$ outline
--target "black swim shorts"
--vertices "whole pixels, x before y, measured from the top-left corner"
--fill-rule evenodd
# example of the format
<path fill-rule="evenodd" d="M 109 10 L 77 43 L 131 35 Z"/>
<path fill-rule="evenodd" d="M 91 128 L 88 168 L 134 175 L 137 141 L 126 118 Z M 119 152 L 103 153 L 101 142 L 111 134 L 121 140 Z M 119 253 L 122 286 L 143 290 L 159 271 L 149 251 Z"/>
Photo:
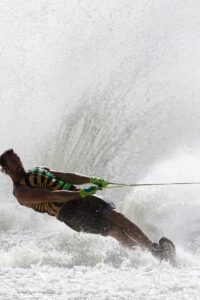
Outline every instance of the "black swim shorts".
<path fill-rule="evenodd" d="M 63 222 L 68 226 L 78 232 L 82 231 L 84 232 L 97 234 L 106 235 L 106 233 L 110 228 L 114 226 L 114 225 L 111 221 L 107 220 L 105 216 L 108 212 L 112 211 L 115 207 L 113 203 L 108 203 L 101 199 L 95 196 L 88 197 L 70 201 L 66 203 L 59 213 L 58 219 Z"/>

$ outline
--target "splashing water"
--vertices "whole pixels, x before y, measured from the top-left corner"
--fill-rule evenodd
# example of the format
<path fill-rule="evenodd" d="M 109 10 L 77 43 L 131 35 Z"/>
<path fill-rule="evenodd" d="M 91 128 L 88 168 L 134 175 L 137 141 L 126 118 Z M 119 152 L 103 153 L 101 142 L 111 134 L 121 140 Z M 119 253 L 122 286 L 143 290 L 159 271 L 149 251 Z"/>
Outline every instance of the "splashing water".
<path fill-rule="evenodd" d="M 1 66 L 0 152 L 12 146 L 19 154 L 26 168 L 38 165 L 47 165 L 52 168 L 101 176 L 114 181 L 129 183 L 143 182 L 200 181 L 199 155 L 200 145 L 199 64 L 200 46 L 199 37 L 200 3 L 196 0 L 189 3 L 184 0 L 173 2 L 161 0 L 150 2 L 146 0 L 102 1 L 57 1 L 51 0 L 9 1 L 2 0 L 0 4 Z M 104 198 L 115 202 L 117 208 L 145 231 L 152 240 L 157 240 L 164 234 L 177 244 L 178 266 L 174 269 L 166 263 L 159 264 L 150 254 L 139 249 L 132 251 L 124 248 L 111 238 L 76 233 L 50 216 L 38 214 L 19 205 L 12 196 L 12 186 L 8 178 L 1 175 L 0 264 L 0 299 L 57 299 L 198 299 L 200 290 L 199 238 L 200 218 L 199 197 L 200 187 L 149 187 L 106 190 L 102 192 Z"/>

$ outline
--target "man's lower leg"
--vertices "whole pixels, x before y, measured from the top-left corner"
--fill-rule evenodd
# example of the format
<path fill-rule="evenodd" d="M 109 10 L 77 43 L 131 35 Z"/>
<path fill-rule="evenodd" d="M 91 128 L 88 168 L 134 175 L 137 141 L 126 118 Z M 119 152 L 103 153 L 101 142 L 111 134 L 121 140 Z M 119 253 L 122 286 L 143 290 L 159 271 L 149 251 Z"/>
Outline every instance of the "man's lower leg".
<path fill-rule="evenodd" d="M 117 212 L 113 210 L 113 211 L 106 215 L 107 220 L 108 219 L 118 226 L 120 226 L 130 237 L 136 244 L 143 248 L 150 249 L 152 244 L 151 240 L 146 236 L 138 226 L 133 223 L 120 213 Z"/>
<path fill-rule="evenodd" d="M 137 242 L 136 244 L 130 237 L 121 227 L 117 226 L 114 227 L 107 232 L 107 235 L 112 237 L 114 238 L 124 246 L 127 247 L 132 248 L 136 246 L 137 246 Z"/>

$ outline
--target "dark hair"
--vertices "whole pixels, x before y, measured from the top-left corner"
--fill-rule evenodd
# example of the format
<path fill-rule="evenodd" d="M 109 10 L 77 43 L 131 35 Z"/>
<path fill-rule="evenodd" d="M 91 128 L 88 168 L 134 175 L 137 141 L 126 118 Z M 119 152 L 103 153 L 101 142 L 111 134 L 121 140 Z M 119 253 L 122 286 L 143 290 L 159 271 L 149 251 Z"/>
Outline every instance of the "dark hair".
<path fill-rule="evenodd" d="M 0 171 L 4 173 L 5 173 L 4 169 L 2 168 L 8 164 L 6 164 L 5 155 L 9 154 L 13 154 L 14 153 L 13 149 L 9 149 L 7 150 L 1 154 L 0 159 L 0 167 L 1 167 Z"/>

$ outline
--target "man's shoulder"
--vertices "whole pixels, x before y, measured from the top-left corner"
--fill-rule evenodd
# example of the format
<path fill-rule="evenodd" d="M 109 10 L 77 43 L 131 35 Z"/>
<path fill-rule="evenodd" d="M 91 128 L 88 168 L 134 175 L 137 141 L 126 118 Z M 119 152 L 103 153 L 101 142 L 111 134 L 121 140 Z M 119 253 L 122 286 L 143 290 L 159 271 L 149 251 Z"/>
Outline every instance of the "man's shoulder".
<path fill-rule="evenodd" d="M 14 183 L 13 186 L 13 194 L 17 199 L 20 204 L 23 204 L 19 201 L 19 197 L 23 190 L 24 190 L 24 186 L 23 186 L 18 183 Z"/>
<path fill-rule="evenodd" d="M 26 193 L 31 192 L 32 188 L 25 185 L 19 185 L 21 184 L 17 185 L 19 184 L 14 184 L 13 188 L 13 192 L 16 197 L 20 194 L 26 192 Z"/>
<path fill-rule="evenodd" d="M 31 188 L 26 186 L 15 186 L 13 189 L 13 194 L 16 198 L 19 204 L 24 206 L 31 207 L 31 206 L 29 203 L 28 205 L 26 201 L 24 201 L 24 197 L 26 198 L 31 192 Z"/>
<path fill-rule="evenodd" d="M 26 199 L 30 197 L 32 194 L 33 189 L 30 187 L 24 185 L 20 185 L 18 186 L 14 186 L 13 191 L 13 193 L 17 200 L 21 205 L 25 205 L 28 206 L 27 203 Z"/>

